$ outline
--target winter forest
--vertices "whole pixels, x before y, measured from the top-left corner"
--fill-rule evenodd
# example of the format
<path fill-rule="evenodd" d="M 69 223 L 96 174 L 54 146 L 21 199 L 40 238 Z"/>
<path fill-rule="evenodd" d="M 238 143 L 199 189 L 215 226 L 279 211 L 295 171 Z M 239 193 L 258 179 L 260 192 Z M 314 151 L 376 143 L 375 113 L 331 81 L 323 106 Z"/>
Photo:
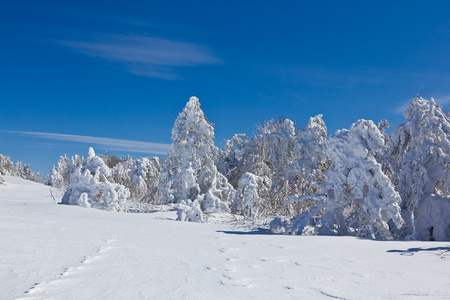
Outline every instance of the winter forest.
<path fill-rule="evenodd" d="M 306 126 L 301 128 L 289 119 L 271 119 L 257 126 L 253 137 L 238 133 L 225 142 L 222 150 L 215 146 L 213 125 L 203 113 L 198 98 L 192 96 L 176 119 L 172 131 L 172 143 L 166 158 L 121 158 L 107 153 L 99 155 L 90 147 L 87 156 L 61 156 L 44 180 L 44 184 L 60 189 L 64 192 L 61 203 L 117 212 L 150 212 L 159 205 L 170 205 L 177 213 L 180 221 L 206 222 L 208 214 L 217 212 L 230 213 L 274 233 L 297 235 L 340 235 L 385 240 L 450 240 L 450 118 L 432 98 L 427 100 L 417 96 L 412 100 L 404 113 L 407 122 L 387 133 L 390 126 L 386 119 L 378 122 L 360 119 L 348 129 L 339 130 L 330 136 L 321 115 L 311 117 Z M 0 155 L 0 175 L 15 176 L 41 182 L 40 175 L 33 172 L 28 164 L 14 163 L 7 157 Z"/>

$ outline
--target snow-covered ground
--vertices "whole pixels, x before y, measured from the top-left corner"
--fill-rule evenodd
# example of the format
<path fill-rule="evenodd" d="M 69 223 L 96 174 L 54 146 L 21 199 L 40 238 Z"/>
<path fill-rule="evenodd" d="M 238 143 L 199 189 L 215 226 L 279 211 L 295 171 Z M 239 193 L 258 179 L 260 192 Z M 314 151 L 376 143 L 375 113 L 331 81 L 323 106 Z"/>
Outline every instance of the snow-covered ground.
<path fill-rule="evenodd" d="M 233 222 L 189 223 L 175 221 L 176 213 L 172 211 L 148 214 L 117 213 L 64 205 L 57 205 L 51 196 L 49 187 L 5 175 L 6 186 L 0 184 L 0 299 L 328 299 L 450 299 L 450 244 L 446 242 L 418 242 L 376 241 L 345 237 L 307 236 L 285 236 L 239 230 Z"/>

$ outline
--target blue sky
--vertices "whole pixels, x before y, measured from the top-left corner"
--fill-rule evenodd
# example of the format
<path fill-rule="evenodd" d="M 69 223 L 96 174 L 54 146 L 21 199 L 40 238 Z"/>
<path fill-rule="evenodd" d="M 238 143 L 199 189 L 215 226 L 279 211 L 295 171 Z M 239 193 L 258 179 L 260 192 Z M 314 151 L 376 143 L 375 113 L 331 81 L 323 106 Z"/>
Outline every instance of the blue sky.
<path fill-rule="evenodd" d="M 418 93 L 426 98 L 433 97 L 445 108 L 450 104 L 450 1 L 251 1 L 121 1 L 3 1 L 0 7 L 0 153 L 27 163 L 45 175 L 61 155 L 86 154 L 90 145 L 100 153 L 106 151 L 119 155 L 145 156 L 164 153 L 169 143 L 174 120 L 191 95 L 198 96 L 208 119 L 215 124 L 216 144 L 220 147 L 223 140 L 238 132 L 253 135 L 255 125 L 271 118 L 286 117 L 303 127 L 311 116 L 322 114 L 331 134 L 361 118 L 374 120 L 387 119 L 393 127 L 403 123 L 402 108 Z"/>

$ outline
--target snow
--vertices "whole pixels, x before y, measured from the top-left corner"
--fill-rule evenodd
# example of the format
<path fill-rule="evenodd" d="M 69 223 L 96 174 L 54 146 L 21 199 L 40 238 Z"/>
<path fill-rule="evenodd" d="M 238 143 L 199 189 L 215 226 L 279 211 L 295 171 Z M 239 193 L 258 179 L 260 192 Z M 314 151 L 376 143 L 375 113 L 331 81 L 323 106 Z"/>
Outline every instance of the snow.
<path fill-rule="evenodd" d="M 66 205 L 56 205 L 48 186 L 4 175 L 5 185 L 0 185 L 0 299 L 331 299 L 450 299 L 450 244 L 446 242 L 394 241 L 377 241 L 346 237 L 312 236 L 294 236 L 267 234 L 264 230 L 250 232 L 226 214 L 208 216 L 209 223 L 177 222 L 175 210 L 148 214 L 118 213 Z M 52 195 L 61 195 L 60 191 L 52 189 Z"/>

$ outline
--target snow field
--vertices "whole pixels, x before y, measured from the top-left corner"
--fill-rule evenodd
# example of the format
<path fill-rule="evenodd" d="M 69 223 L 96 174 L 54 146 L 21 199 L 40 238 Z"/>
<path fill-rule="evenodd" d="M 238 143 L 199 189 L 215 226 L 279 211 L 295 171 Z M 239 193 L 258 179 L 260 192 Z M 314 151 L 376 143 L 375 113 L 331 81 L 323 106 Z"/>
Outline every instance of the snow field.
<path fill-rule="evenodd" d="M 117 213 L 66 205 L 55 205 L 49 187 L 13 177 L 4 176 L 7 185 L 0 185 L 0 286 L 0 299 L 298 299 L 450 299 L 450 246 L 448 242 L 392 241 L 376 241 L 345 237 L 309 236 L 291 236 L 268 234 L 262 231 L 238 231 L 227 218 L 210 216 L 209 221 L 221 220 L 213 223 L 188 223 L 175 221 L 177 213 L 172 211 L 148 214 Z"/>

